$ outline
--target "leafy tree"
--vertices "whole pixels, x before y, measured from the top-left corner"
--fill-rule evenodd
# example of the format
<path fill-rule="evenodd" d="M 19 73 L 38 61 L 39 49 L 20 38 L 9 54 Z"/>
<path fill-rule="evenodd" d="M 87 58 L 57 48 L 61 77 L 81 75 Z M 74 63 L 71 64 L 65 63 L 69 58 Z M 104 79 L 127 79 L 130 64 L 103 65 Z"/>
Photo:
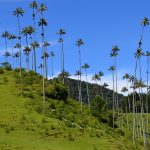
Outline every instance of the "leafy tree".
<path fill-rule="evenodd" d="M 65 85 L 56 83 L 55 84 L 49 85 L 46 89 L 45 93 L 46 97 L 57 100 L 63 100 L 65 103 L 67 100 L 68 94 L 67 87 L 66 89 Z"/>

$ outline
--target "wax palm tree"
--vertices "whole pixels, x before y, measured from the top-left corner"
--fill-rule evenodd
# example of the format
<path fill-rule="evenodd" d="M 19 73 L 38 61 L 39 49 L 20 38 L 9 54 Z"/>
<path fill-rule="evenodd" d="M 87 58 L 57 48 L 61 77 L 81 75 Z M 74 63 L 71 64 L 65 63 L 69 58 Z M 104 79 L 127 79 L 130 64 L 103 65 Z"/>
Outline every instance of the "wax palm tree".
<path fill-rule="evenodd" d="M 22 46 L 18 43 L 16 43 L 14 47 L 14 49 L 17 49 L 17 52 L 15 54 L 16 61 L 18 62 L 18 66 L 16 67 L 19 68 L 19 60 L 20 55 L 19 50 L 21 47 Z M 16 63 L 16 64 L 17 64 L 17 63 Z"/>
<path fill-rule="evenodd" d="M 139 44 L 140 46 L 142 44 L 142 40 L 144 31 L 144 28 L 149 25 L 149 19 L 146 17 L 144 17 L 144 18 L 141 22 L 142 27 L 140 39 Z"/>
<path fill-rule="evenodd" d="M 7 58 L 10 56 L 11 56 L 11 55 L 8 51 L 4 53 L 4 57 Z M 6 62 L 7 62 L 7 61 L 6 60 Z"/>
<path fill-rule="evenodd" d="M 113 46 L 111 51 L 110 56 L 113 57 L 114 61 L 113 59 L 113 65 L 115 68 L 115 74 L 116 84 L 116 88 L 115 92 L 116 90 L 115 99 L 115 105 L 117 110 L 119 110 L 118 97 L 118 86 L 117 81 L 118 83 L 117 79 L 118 81 L 117 72 L 117 57 L 119 53 L 118 53 L 120 49 L 119 50 L 118 46 Z"/>
<path fill-rule="evenodd" d="M 58 42 L 60 43 L 61 47 L 61 71 L 63 72 L 65 70 L 64 65 L 64 42 L 63 35 L 67 34 L 66 33 L 64 29 L 60 29 L 57 33 L 60 37 Z M 64 77 L 62 78 L 63 80 L 63 85 L 64 83 Z"/>
<path fill-rule="evenodd" d="M 12 66 L 14 69 L 14 41 L 17 37 L 13 34 L 10 34 L 9 36 L 9 40 L 13 41 L 12 42 Z"/>
<path fill-rule="evenodd" d="M 101 71 L 98 72 L 98 73 L 100 77 L 100 80 L 101 82 L 103 75 L 104 77 L 104 73 Z M 101 89 L 101 95 L 103 99 L 103 88 L 102 90 L 103 86 L 102 88 L 102 82 L 100 87 Z"/>
<path fill-rule="evenodd" d="M 48 81 L 48 68 L 47 61 L 49 57 L 49 55 L 46 51 L 42 57 L 42 59 L 45 59 L 45 68 L 42 69 L 45 69 L 46 74 L 46 78 Z"/>
<path fill-rule="evenodd" d="M 47 10 L 49 8 L 42 3 L 39 7 L 38 10 L 40 12 L 41 16 L 42 17 L 38 23 L 38 24 L 41 28 L 42 32 L 41 34 L 42 38 L 42 53 L 43 57 L 45 53 L 45 48 L 44 44 L 45 40 L 45 36 L 44 27 L 47 26 L 47 22 L 45 18 L 44 20 L 43 13 L 43 12 Z M 42 63 L 43 71 L 42 69 L 43 73 L 43 105 L 44 109 L 43 107 L 44 114 L 46 114 L 46 108 L 45 93 L 45 78 L 44 80 L 45 74 L 45 70 L 44 72 L 45 64 L 45 60 L 44 58 Z"/>
<path fill-rule="evenodd" d="M 104 92 L 105 94 L 106 92 L 105 97 L 104 99 L 106 100 L 106 106 L 107 104 L 107 95 L 106 90 L 109 85 L 108 84 L 104 82 L 102 86 L 104 90 Z"/>
<path fill-rule="evenodd" d="M 80 49 L 83 44 L 84 46 L 84 43 L 82 39 L 78 39 L 76 42 L 77 47 L 78 46 L 79 60 L 79 70 L 80 74 L 82 71 L 81 68 L 82 70 L 81 65 L 81 50 Z M 79 92 L 80 90 L 79 94 L 80 92 L 79 96 L 79 100 L 81 103 L 81 112 L 82 110 L 82 97 L 81 86 L 82 88 L 81 81 L 81 73 L 79 77 L 80 78 L 79 81 Z"/>
<path fill-rule="evenodd" d="M 9 55 L 6 55 L 7 54 L 8 54 L 7 41 L 9 39 L 9 35 L 10 35 L 8 31 L 6 31 L 2 33 L 2 38 L 6 39 L 5 40 L 5 59 L 6 57 L 6 62 L 8 62 L 7 58 L 8 58 Z"/>
<path fill-rule="evenodd" d="M 47 10 L 49 8 L 43 3 L 42 2 L 38 8 L 38 13 L 39 11 L 41 15 L 43 18 L 43 12 Z"/>
<path fill-rule="evenodd" d="M 32 1 L 34 2 L 30 3 L 30 7 L 32 10 L 32 16 L 34 31 L 34 37 L 33 42 L 36 42 L 36 16 L 35 12 L 38 8 L 38 5 L 36 1 Z M 32 63 L 32 70 L 33 68 L 33 63 L 34 65 L 34 70 L 36 73 L 36 48 L 37 48 L 39 47 L 34 47 L 32 53 L 32 58 L 33 62 Z M 34 52 L 34 56 L 33 54 Z"/>
<path fill-rule="evenodd" d="M 13 57 L 16 58 L 16 68 L 19 68 L 19 52 L 16 52 Z"/>
<path fill-rule="evenodd" d="M 135 71 L 135 77 L 137 77 L 137 70 L 139 67 L 139 74 L 140 80 L 142 83 L 142 75 L 141 68 L 142 70 L 141 65 L 141 58 L 144 54 L 141 48 L 141 45 L 139 45 L 139 47 L 136 52 L 135 55 L 136 60 Z M 140 88 L 139 92 L 140 92 L 139 94 L 141 102 L 141 115 L 142 125 L 142 129 L 144 145 L 146 144 L 146 139 L 145 130 L 144 111 L 143 97 L 142 94 L 140 94 L 142 91 L 142 87 L 138 87 Z M 138 84 L 137 80 L 135 83 L 134 81 L 134 86 L 137 86 L 137 82 Z M 134 133 L 135 131 L 135 124 L 134 122 L 134 128 L 133 126 Z M 134 113 L 133 113 L 135 116 L 135 108 L 134 109 Z M 135 107 L 135 103 L 134 105 L 133 107 Z M 134 92 L 132 93 L 135 93 L 135 89 Z M 133 119 L 135 117 L 134 115 Z M 134 134 L 135 137 L 135 133 Z"/>
<path fill-rule="evenodd" d="M 43 43 L 43 47 L 45 47 L 45 53 L 48 55 L 44 55 L 47 57 L 44 57 L 45 61 L 44 59 L 45 65 L 45 67 L 46 79 L 48 79 L 48 67 L 47 63 L 49 62 L 47 62 L 49 55 L 47 51 L 47 47 L 50 46 L 50 43 L 46 41 Z"/>
<path fill-rule="evenodd" d="M 25 27 L 23 28 L 21 33 L 22 33 L 24 37 L 25 35 L 26 42 L 26 46 L 28 46 L 28 41 L 29 29 L 28 27 Z"/>
<path fill-rule="evenodd" d="M 123 77 L 123 79 L 127 80 L 126 81 L 127 93 L 128 93 L 127 98 L 128 96 L 128 107 L 130 113 L 131 110 L 130 104 L 129 93 L 129 87 L 128 83 L 130 76 L 127 72 Z"/>
<path fill-rule="evenodd" d="M 110 68 L 108 70 L 112 72 L 113 88 L 113 127 L 114 129 L 115 121 L 115 90 L 114 92 L 115 88 L 115 82 L 114 84 L 115 78 L 115 74 L 114 76 L 115 72 L 115 67 L 114 66 L 110 66 Z"/>
<path fill-rule="evenodd" d="M 80 93 L 81 95 L 80 84 L 80 76 L 82 75 L 82 71 L 81 73 L 78 69 L 75 74 L 76 77 L 77 75 L 78 79 L 78 87 L 79 97 L 79 101 L 81 104 L 81 96 Z"/>
<path fill-rule="evenodd" d="M 41 70 L 41 74 L 42 74 L 42 70 L 43 66 L 41 63 L 38 68 Z"/>
<path fill-rule="evenodd" d="M 34 69 L 35 73 L 37 70 L 36 64 L 37 66 L 36 57 L 36 48 L 37 50 L 40 46 L 40 44 L 36 41 L 35 41 L 30 44 L 30 45 L 34 52 Z"/>
<path fill-rule="evenodd" d="M 149 127 L 148 129 L 149 125 L 149 118 L 148 114 L 149 110 L 149 105 L 148 101 L 149 97 L 149 68 L 150 56 L 150 52 L 148 51 L 147 51 L 145 56 L 147 57 L 147 72 L 146 70 L 147 78 L 147 82 L 145 83 L 147 83 L 146 87 L 147 91 L 146 96 L 146 106 L 147 120 L 147 134 L 149 131 Z"/>
<path fill-rule="evenodd" d="M 32 39 L 32 34 L 35 33 L 35 28 L 32 26 L 28 26 L 28 34 L 30 37 L 30 42 L 31 44 L 33 40 Z M 32 47 L 29 49 L 31 49 L 32 55 L 32 69 L 33 71 L 34 61 L 34 57 L 33 52 L 34 54 Z"/>
<path fill-rule="evenodd" d="M 129 122 L 128 115 L 127 102 L 125 103 L 126 111 L 126 117 L 127 123 L 127 127 L 129 127 Z M 128 88 L 127 87 L 123 87 L 121 90 L 122 93 L 124 93 L 128 92 Z"/>
<path fill-rule="evenodd" d="M 51 75 L 53 80 L 54 70 L 54 64 L 53 57 L 55 57 L 55 53 L 52 51 L 50 52 L 51 64 L 51 72 L 52 74 Z"/>
<path fill-rule="evenodd" d="M 20 20 L 20 16 L 23 16 L 24 14 L 24 10 L 21 8 L 17 8 L 13 11 L 13 15 L 17 17 L 18 23 L 18 32 L 19 30 L 18 36 L 18 40 L 20 41 L 18 41 L 21 46 L 21 33 Z M 21 71 L 22 65 L 22 61 L 21 56 L 22 58 L 21 53 L 21 47 L 20 45 L 19 51 L 20 63 L 19 61 L 20 71 L 20 77 L 22 77 L 22 69 Z M 22 94 L 22 84 L 21 86 L 21 96 Z"/>
<path fill-rule="evenodd" d="M 87 97 L 88 105 L 90 108 L 90 102 L 89 91 L 88 82 L 87 73 L 87 69 L 91 68 L 90 67 L 86 62 L 82 67 L 85 71 L 86 79 L 86 83 Z"/>
<path fill-rule="evenodd" d="M 97 75 L 96 73 L 92 76 L 92 80 L 95 81 L 97 88 L 97 96 L 98 94 L 98 81 L 102 80 L 101 79 L 99 73 Z"/>
<path fill-rule="evenodd" d="M 28 73 L 29 69 L 29 54 L 31 50 L 29 46 L 25 46 L 23 50 L 24 50 L 26 57 L 26 63 L 27 67 L 26 68 Z"/>

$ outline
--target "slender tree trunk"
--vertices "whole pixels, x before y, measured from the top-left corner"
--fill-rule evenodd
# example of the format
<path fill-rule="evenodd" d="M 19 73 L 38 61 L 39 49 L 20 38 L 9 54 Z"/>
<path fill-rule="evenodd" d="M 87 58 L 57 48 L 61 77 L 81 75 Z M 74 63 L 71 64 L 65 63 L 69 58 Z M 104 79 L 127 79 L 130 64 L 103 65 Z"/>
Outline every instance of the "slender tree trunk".
<path fill-rule="evenodd" d="M 64 74 L 65 71 L 64 66 L 64 51 L 63 40 L 62 42 L 62 67 L 63 79 L 63 85 L 65 83 Z"/>
<path fill-rule="evenodd" d="M 34 54 L 34 70 L 36 73 L 36 51 L 35 47 L 33 48 Z"/>
<path fill-rule="evenodd" d="M 146 101 L 146 109 L 147 115 L 146 113 L 147 119 L 146 123 L 147 125 L 147 131 L 145 132 L 149 133 L 149 114 L 148 116 L 149 109 L 149 105 L 148 101 L 149 97 L 148 90 L 149 86 L 148 88 L 149 82 L 149 56 L 147 56 L 147 88 Z"/>
<path fill-rule="evenodd" d="M 133 113 L 132 111 L 133 115 L 133 118 L 132 116 L 133 120 L 133 128 L 132 133 L 133 131 L 132 135 L 133 133 L 133 144 L 135 144 L 135 129 L 136 125 L 135 122 L 136 124 L 135 120 L 136 122 L 135 117 L 135 94 L 136 90 L 135 92 L 135 87 L 134 87 L 133 88 L 133 97 L 132 106 L 133 108 L 132 109 Z M 136 59 L 135 69 L 135 73 L 134 77 L 136 78 L 137 65 L 138 59 Z M 135 80 L 134 78 L 133 85 L 133 86 L 135 86 Z"/>
<path fill-rule="evenodd" d="M 36 40 L 36 22 L 35 13 L 35 9 L 33 7 L 33 25 L 35 30 L 34 33 L 34 43 Z M 34 49 L 34 71 L 36 72 L 37 71 L 36 60 L 36 48 L 34 47 L 33 51 Z"/>
<path fill-rule="evenodd" d="M 81 55 L 80 46 L 79 48 L 79 66 L 80 74 L 79 79 L 80 77 L 79 84 L 80 82 L 79 87 L 79 94 L 81 106 L 81 112 L 82 110 L 82 97 L 81 86 L 82 88 L 81 81 Z"/>
<path fill-rule="evenodd" d="M 89 94 L 89 90 L 87 77 L 87 70 L 85 68 L 86 76 L 86 82 L 87 94 L 87 98 L 89 107 L 90 109 L 90 105 Z"/>
<path fill-rule="evenodd" d="M 13 42 L 13 38 L 12 41 L 12 66 L 14 70 L 14 51 Z"/>
<path fill-rule="evenodd" d="M 112 72 L 113 84 L 113 127 L 114 129 L 115 121 L 115 93 L 114 88 L 115 90 L 114 83 L 114 71 Z"/>
<path fill-rule="evenodd" d="M 8 62 L 7 57 L 7 55 L 6 55 L 8 51 L 7 48 L 7 38 L 5 36 L 5 42 L 6 52 L 5 56 L 6 60 L 6 62 Z"/>
<path fill-rule="evenodd" d="M 21 35 L 20 24 L 20 20 L 18 15 L 17 20 L 18 18 L 18 22 L 19 36 L 19 45 L 20 43 L 19 52 L 19 56 L 20 60 L 19 63 L 20 75 L 20 79 L 21 93 L 21 97 L 23 93 L 22 84 L 22 58 L 21 45 Z"/>
<path fill-rule="evenodd" d="M 43 111 L 46 116 L 46 106 L 45 93 L 45 77 L 44 79 L 45 75 L 45 70 L 44 72 L 45 68 L 45 60 L 43 57 L 43 67 L 42 65 L 43 69 L 42 72 L 43 70 Z M 44 31 L 44 27 L 42 24 L 42 54 L 44 57 L 45 53 L 45 48 L 44 41 L 45 43 Z M 43 19 L 43 15 L 41 12 L 42 17 Z"/>
<path fill-rule="evenodd" d="M 140 88 L 141 90 L 141 94 L 142 92 L 141 96 L 140 94 L 142 106 L 141 107 L 142 123 L 143 131 L 143 137 L 144 147 L 146 144 L 146 140 L 145 127 L 144 114 L 144 108 L 143 97 L 142 93 L 143 95 L 142 87 Z M 140 61 L 140 57 L 139 59 L 139 63 L 140 75 L 140 80 L 142 83 L 142 70 Z"/>
<path fill-rule="evenodd" d="M 52 69 L 52 79 L 53 79 L 54 71 L 53 70 L 54 70 L 53 66 L 54 68 L 53 63 L 53 59 L 51 55 L 51 63 L 52 67 L 51 65 Z"/>
<path fill-rule="evenodd" d="M 126 116 L 127 124 L 127 128 L 130 129 L 129 127 L 129 123 L 128 114 L 127 103 L 126 106 Z"/>

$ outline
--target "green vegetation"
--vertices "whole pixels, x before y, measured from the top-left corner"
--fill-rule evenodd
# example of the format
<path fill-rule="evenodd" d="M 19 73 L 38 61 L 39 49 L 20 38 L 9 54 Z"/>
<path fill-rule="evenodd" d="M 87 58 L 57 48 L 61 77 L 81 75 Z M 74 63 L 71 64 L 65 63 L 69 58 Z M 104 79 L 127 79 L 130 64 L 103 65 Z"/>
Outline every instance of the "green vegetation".
<path fill-rule="evenodd" d="M 140 142 L 135 146 L 132 145 L 132 136 L 128 131 L 123 132 L 120 128 L 113 129 L 106 123 L 102 123 L 104 119 L 93 117 L 98 115 L 97 112 L 93 114 L 90 110 L 87 105 L 83 104 L 83 110 L 81 113 L 80 103 L 70 99 L 66 100 L 68 101 L 49 99 L 51 98 L 46 97 L 46 117 L 42 112 L 43 105 L 42 100 L 42 88 L 38 85 L 42 84 L 42 77 L 33 72 L 26 73 L 25 71 L 22 71 L 23 83 L 23 96 L 20 96 L 20 91 L 18 81 L 18 70 L 14 71 L 8 71 L 1 68 L 0 83 L 0 125 L 0 149 L 4 150 L 8 149 L 12 150 L 16 149 L 27 150 L 25 149 L 48 150 L 83 150 L 81 149 L 93 150 L 98 149 L 96 150 L 120 149 L 124 150 L 129 149 L 142 149 L 142 143 Z M 99 113 L 105 109 L 102 104 L 102 109 L 99 109 Z M 92 104 L 93 106 L 95 102 L 100 98 L 98 96 Z M 24 83 L 30 83 L 30 86 Z M 102 116 L 105 118 L 105 115 Z"/>

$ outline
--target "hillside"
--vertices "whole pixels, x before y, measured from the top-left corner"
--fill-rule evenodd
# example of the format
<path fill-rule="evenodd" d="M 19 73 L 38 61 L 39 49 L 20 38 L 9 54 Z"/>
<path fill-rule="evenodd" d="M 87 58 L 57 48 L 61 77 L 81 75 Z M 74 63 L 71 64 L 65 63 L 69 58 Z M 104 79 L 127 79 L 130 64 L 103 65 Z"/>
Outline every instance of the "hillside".
<path fill-rule="evenodd" d="M 4 70 L 4 73 L 2 70 L 0 76 L 0 149 L 3 150 L 68 150 L 84 150 L 82 149 L 91 150 L 130 150 L 134 149 L 138 150 L 142 150 L 142 144 L 136 145 L 136 147 L 133 147 L 132 142 L 132 136 L 127 132 L 123 132 L 117 128 L 114 130 L 108 125 L 98 121 L 98 119 L 93 116 L 85 104 L 83 107 L 83 112 L 80 111 L 80 104 L 74 100 L 70 100 L 66 103 L 57 100 L 47 99 L 47 110 L 46 116 L 41 113 L 42 96 L 38 95 L 39 91 L 35 89 L 39 88 L 40 83 L 36 84 L 36 83 L 28 85 L 26 84 L 23 89 L 23 96 L 20 96 L 20 91 L 17 76 L 18 72 L 12 71 L 8 71 Z M 30 80 L 34 78 L 28 74 L 27 76 Z M 40 76 L 36 78 L 40 80 Z"/>
<path fill-rule="evenodd" d="M 103 97 L 107 102 L 107 104 L 109 108 L 112 107 L 112 99 L 113 91 L 107 88 L 104 88 L 104 87 L 97 84 L 88 83 L 89 89 L 89 93 L 90 101 L 92 101 L 92 100 L 95 96 L 97 93 L 101 95 L 103 95 Z M 68 78 L 66 81 L 66 82 L 69 86 L 69 93 L 70 91 L 69 96 L 72 98 L 78 100 L 78 81 L 74 79 Z M 81 82 L 82 88 L 82 98 L 83 102 L 87 103 L 87 97 L 86 82 L 84 81 Z M 118 100 L 120 101 L 122 99 L 123 95 L 118 93 Z M 117 94 L 116 92 L 115 94 Z"/>

